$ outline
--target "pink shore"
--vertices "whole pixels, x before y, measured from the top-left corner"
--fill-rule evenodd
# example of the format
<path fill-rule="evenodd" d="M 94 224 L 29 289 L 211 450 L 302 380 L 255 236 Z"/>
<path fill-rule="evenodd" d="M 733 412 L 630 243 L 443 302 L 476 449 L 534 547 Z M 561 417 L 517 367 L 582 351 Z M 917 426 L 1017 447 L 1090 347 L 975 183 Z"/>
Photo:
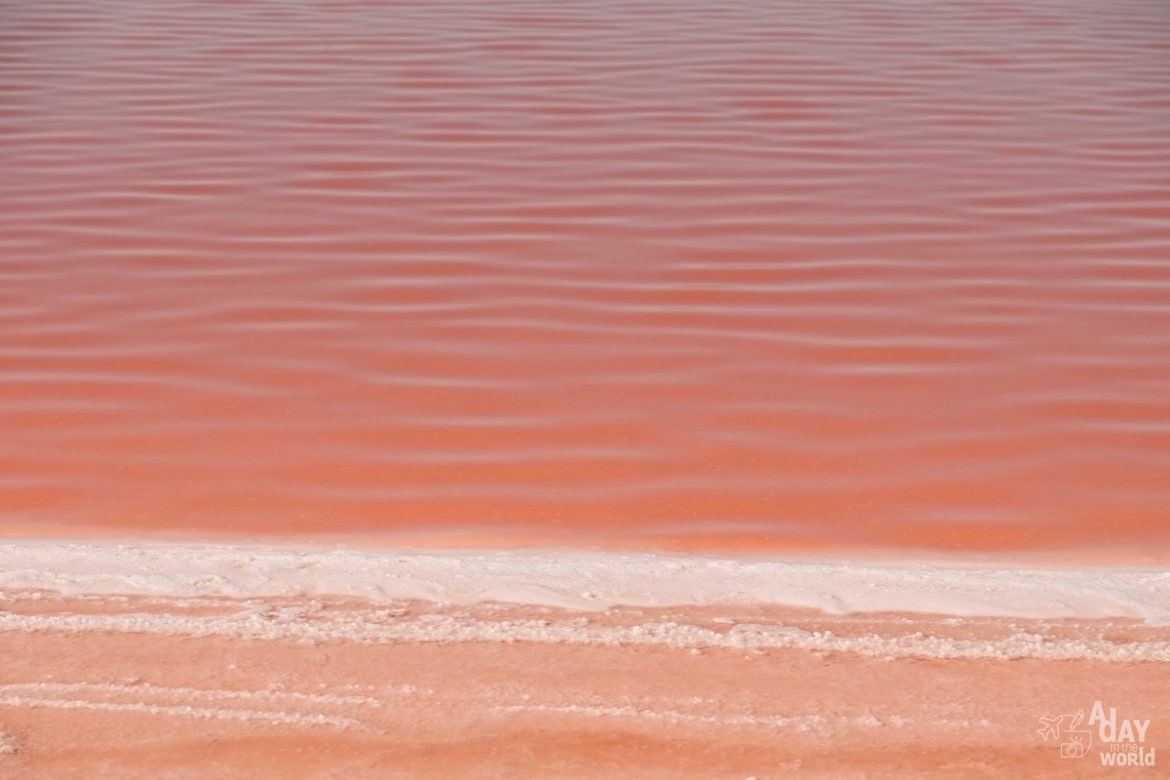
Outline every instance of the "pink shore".
<path fill-rule="evenodd" d="M 92 539 L 0 542 L 0 776 L 7 778 L 305 777 L 674 778 L 1101 776 L 1099 755 L 1062 760 L 1058 741 L 1041 737 L 1042 718 L 1063 718 L 1101 702 L 1127 718 L 1151 721 L 1143 749 L 1170 745 L 1170 630 L 1159 617 L 1170 602 L 1170 576 L 1159 566 L 1009 565 L 1002 561 L 874 562 L 618 551 L 442 550 L 156 542 L 120 543 Z"/>

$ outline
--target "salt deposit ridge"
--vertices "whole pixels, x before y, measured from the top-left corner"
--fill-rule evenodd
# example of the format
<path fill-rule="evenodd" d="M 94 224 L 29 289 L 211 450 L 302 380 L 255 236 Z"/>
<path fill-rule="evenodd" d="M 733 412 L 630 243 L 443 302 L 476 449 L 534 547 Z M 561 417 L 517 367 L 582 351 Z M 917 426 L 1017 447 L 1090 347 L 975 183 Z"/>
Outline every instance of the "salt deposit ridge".
<path fill-rule="evenodd" d="M 775 604 L 835 612 L 908 612 L 974 616 L 1032 618 L 1140 618 L 1152 625 L 1170 625 L 1170 570 L 1151 567 L 1012 567 L 1002 564 L 983 565 L 837 562 L 622 552 L 517 550 L 425 551 L 335 549 L 207 544 L 19 541 L 0 544 L 0 590 L 42 589 L 66 595 L 204 596 L 234 598 L 351 597 L 377 602 L 413 599 L 460 604 L 495 602 L 599 611 L 617 605 L 642 606 L 738 604 Z"/>

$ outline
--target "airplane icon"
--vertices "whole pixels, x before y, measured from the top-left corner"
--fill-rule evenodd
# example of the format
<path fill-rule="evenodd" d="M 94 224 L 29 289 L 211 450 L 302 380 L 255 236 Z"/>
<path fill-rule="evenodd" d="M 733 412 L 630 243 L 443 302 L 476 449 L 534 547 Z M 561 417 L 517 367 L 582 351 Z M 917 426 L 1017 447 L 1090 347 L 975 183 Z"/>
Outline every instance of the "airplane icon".
<path fill-rule="evenodd" d="M 1050 734 L 1054 739 L 1059 740 L 1060 736 L 1060 722 L 1066 717 L 1062 715 L 1054 718 L 1048 718 L 1040 717 L 1039 720 L 1043 724 L 1043 728 L 1035 729 L 1046 742 Z"/>

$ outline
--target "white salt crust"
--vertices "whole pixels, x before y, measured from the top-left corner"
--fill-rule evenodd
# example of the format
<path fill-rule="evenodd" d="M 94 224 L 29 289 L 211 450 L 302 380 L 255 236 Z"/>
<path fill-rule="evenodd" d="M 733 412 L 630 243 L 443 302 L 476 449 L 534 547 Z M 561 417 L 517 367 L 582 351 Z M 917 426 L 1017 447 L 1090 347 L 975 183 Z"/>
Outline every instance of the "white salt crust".
<path fill-rule="evenodd" d="M 280 725 L 331 726 L 337 728 L 359 728 L 363 725 L 355 719 L 316 714 L 292 714 L 280 711 L 259 711 L 196 707 L 181 705 L 156 705 L 137 702 L 99 702 L 76 699 L 44 698 L 24 696 L 0 696 L 0 707 L 90 710 L 113 712 L 128 712 L 151 715 L 175 716 L 204 719 L 247 721 L 262 721 Z"/>
<path fill-rule="evenodd" d="M 531 551 L 417 552 L 282 549 L 240 546 L 79 544 L 23 542 L 0 545 L 0 631 L 148 634 L 272 641 L 374 643 L 519 642 L 613 646 L 659 646 L 698 652 L 708 649 L 838 652 L 885 658 L 1004 660 L 1023 658 L 1117 662 L 1170 662 L 1170 644 L 1159 630 L 1132 641 L 1014 631 L 994 638 L 967 639 L 916 633 L 892 636 L 873 633 L 843 636 L 831 632 L 719 619 L 713 628 L 672 621 L 621 625 L 581 618 L 581 612 L 618 606 L 777 605 L 818 608 L 833 613 L 890 611 L 1021 618 L 1136 618 L 1164 626 L 1170 613 L 1170 572 L 1139 568 L 1030 569 L 801 562 L 671 554 Z M 3 610 L 4 602 L 36 598 L 45 591 L 130 604 L 127 597 L 149 597 L 148 609 L 109 614 L 22 614 Z M 409 614 L 400 608 L 406 599 L 451 604 L 494 602 L 566 608 L 579 611 L 546 619 L 495 619 L 478 615 Z M 315 599 L 330 597 L 360 598 L 367 606 L 331 610 Z"/>
<path fill-rule="evenodd" d="M 1062 638 L 1024 631 L 993 639 L 959 639 L 919 633 L 890 637 L 874 633 L 844 636 L 827 631 L 808 631 L 792 626 L 737 623 L 724 630 L 676 622 L 657 622 L 628 626 L 601 625 L 573 618 L 500 620 L 427 614 L 405 618 L 398 609 L 329 611 L 251 608 L 227 615 L 195 615 L 160 612 L 101 615 L 53 614 L 25 615 L 0 613 L 0 631 L 31 632 L 156 634 L 204 638 L 219 637 L 259 641 L 289 641 L 314 644 L 341 642 L 352 644 L 419 643 L 447 644 L 465 642 L 571 644 L 597 646 L 649 646 L 691 650 L 724 649 L 753 652 L 790 649 L 818 652 L 839 652 L 886 659 L 1009 660 L 1028 658 L 1047 660 L 1092 660 L 1106 662 L 1170 662 L 1170 641 L 1116 641 L 1087 638 Z M 156 601 L 151 608 L 166 608 Z"/>
<path fill-rule="evenodd" d="M 322 693 L 205 689 L 137 684 L 32 682 L 0 685 L 0 708 L 84 710 L 127 713 L 181 719 L 247 721 L 255 724 L 320 729 L 375 731 L 387 712 L 400 711 L 405 707 L 456 707 L 498 717 L 559 715 L 596 719 L 640 720 L 702 728 L 758 728 L 815 734 L 824 737 L 860 729 L 895 729 L 927 726 L 933 730 L 994 729 L 989 721 L 932 716 L 925 720 L 892 713 L 853 716 L 812 714 L 795 712 L 770 714 L 706 710 L 714 701 L 619 696 L 611 700 L 565 700 L 555 695 L 551 701 L 538 701 L 529 693 L 510 692 L 459 690 L 455 700 L 435 696 L 436 691 L 398 688 L 372 691 L 378 695 L 361 697 Z M 15 743 L 0 734 L 0 752 L 16 752 Z M 190 701 L 211 702 L 217 706 L 190 706 Z M 339 716 L 339 710 L 355 717 Z"/>
<path fill-rule="evenodd" d="M 732 604 L 774 604 L 817 609 L 836 614 L 859 612 L 909 612 L 1021 618 L 1137 618 L 1153 625 L 1170 625 L 1170 570 L 1140 567 L 1079 568 L 888 564 L 783 560 L 652 553 L 514 550 L 429 552 L 343 549 L 332 550 L 220 545 L 81 543 L 26 541 L 0 544 L 0 590 L 39 589 L 70 595 L 118 594 L 169 597 L 204 596 L 238 598 L 344 596 L 380 603 L 413 599 L 442 603 L 502 602 L 595 611 L 618 605 L 645 606 Z"/>

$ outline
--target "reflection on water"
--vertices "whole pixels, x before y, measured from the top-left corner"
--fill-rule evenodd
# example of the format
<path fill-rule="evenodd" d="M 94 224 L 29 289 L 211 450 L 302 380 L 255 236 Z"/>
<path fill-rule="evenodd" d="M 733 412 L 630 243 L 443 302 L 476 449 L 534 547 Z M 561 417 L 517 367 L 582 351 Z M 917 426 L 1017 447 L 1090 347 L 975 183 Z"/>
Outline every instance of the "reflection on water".
<path fill-rule="evenodd" d="M 1 28 L 0 521 L 4 527 L 92 525 L 137 531 L 315 532 L 462 528 L 650 536 L 702 544 L 857 544 L 1035 548 L 1106 541 L 1166 544 L 1170 481 L 1170 17 L 1163 0 L 1041 0 L 1028 4 L 929 0 L 707 3 L 636 0 L 237 3 L 44 0 L 5 3 Z"/>

